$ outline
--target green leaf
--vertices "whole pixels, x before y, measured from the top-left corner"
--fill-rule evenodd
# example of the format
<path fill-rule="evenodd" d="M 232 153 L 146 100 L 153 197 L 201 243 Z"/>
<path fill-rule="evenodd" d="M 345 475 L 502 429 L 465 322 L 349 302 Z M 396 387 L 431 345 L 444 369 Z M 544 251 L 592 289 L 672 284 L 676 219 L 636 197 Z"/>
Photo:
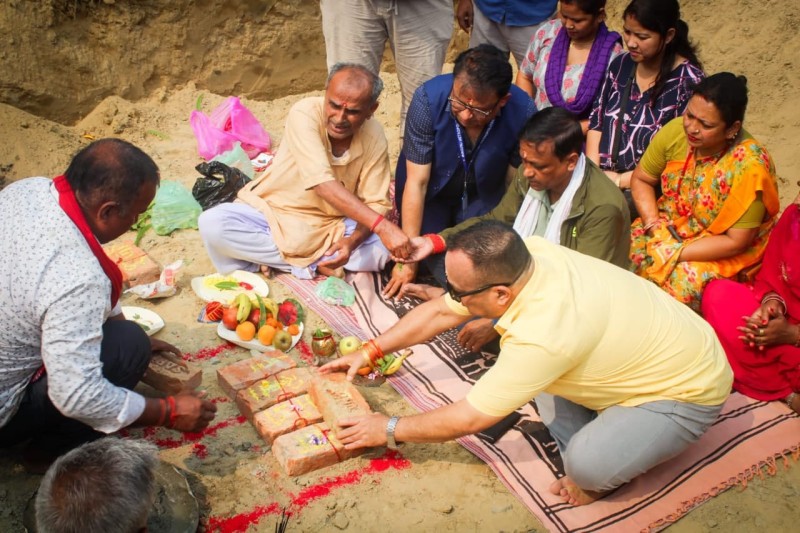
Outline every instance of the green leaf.
<path fill-rule="evenodd" d="M 259 309 L 260 311 L 258 329 L 259 330 L 265 325 L 266 321 L 266 317 L 267 311 L 263 299 L 256 292 L 256 298 L 259 305 Z"/>
<path fill-rule="evenodd" d="M 219 289 L 222 290 L 232 290 L 238 288 L 239 286 L 238 282 L 232 281 L 219 281 L 221 282 L 217 282 L 214 286 Z"/>
<path fill-rule="evenodd" d="M 146 130 L 147 134 L 155 136 L 162 140 L 169 140 L 169 136 L 166 134 L 157 130 Z"/>
<path fill-rule="evenodd" d="M 195 105 L 195 109 L 199 111 L 202 109 L 202 105 L 204 97 L 204 93 L 200 93 L 197 98 Z"/>

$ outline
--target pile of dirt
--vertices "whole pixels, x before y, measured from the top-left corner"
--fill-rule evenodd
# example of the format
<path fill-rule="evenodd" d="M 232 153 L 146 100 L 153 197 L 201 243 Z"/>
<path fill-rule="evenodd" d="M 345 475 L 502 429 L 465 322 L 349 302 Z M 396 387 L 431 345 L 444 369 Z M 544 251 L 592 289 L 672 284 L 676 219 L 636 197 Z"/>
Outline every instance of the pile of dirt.
<path fill-rule="evenodd" d="M 198 174 L 193 167 L 200 162 L 188 117 L 197 106 L 208 112 L 229 95 L 239 95 L 272 135 L 275 146 L 280 140 L 286 115 L 293 102 L 322 88 L 326 71 L 318 1 L 208 0 L 141 1 L 117 0 L 9 0 L 0 6 L 0 184 L 34 175 L 53 176 L 63 171 L 74 152 L 95 138 L 117 136 L 133 142 L 155 158 L 164 178 L 191 187 Z M 382 472 L 370 468 L 382 450 L 324 471 L 289 479 L 280 472 L 249 424 L 229 424 L 200 442 L 184 441 L 176 434 L 158 433 L 165 446 L 161 459 L 187 470 L 204 518 L 225 531 L 272 530 L 278 516 L 268 506 L 303 502 L 288 528 L 299 531 L 343 529 L 367 531 L 431 529 L 443 531 L 542 530 L 536 519 L 507 491 L 490 469 L 456 444 L 404 446 L 403 459 Z M 797 194 L 800 163 L 794 156 L 800 112 L 793 104 L 800 81 L 796 52 L 800 47 L 797 9 L 779 0 L 719 0 L 684 2 L 683 14 L 708 72 L 727 70 L 748 76 L 751 102 L 745 126 L 771 150 L 781 177 L 782 206 Z M 189 288 L 190 278 L 214 271 L 196 231 L 179 231 L 165 238 L 148 233 L 140 245 L 162 266 L 184 258 L 177 296 L 144 305 L 157 311 L 168 324 L 158 336 L 192 354 L 203 366 L 205 386 L 215 395 L 217 367 L 247 356 L 244 350 L 230 350 L 211 357 L 209 351 L 220 344 L 213 327 L 195 322 L 201 303 Z M 799 518 L 800 467 L 763 481 L 752 481 L 746 491 L 729 491 L 683 519 L 674 530 L 790 531 Z M 0 531 L 20 531 L 23 509 L 40 478 L 25 474 L 18 463 L 0 456 Z M 398 153 L 400 93 L 395 75 L 383 72 L 386 89 L 376 116 L 385 127 L 394 163 Z M 366 392 L 373 409 L 408 415 L 413 410 L 387 385 Z M 624 0 L 609 0 L 609 26 L 619 31 Z M 235 420 L 235 405 L 221 403 L 218 421 Z M 357 472 L 357 482 L 332 485 L 326 478 L 349 479 Z M 279 283 L 270 283 L 279 296 L 287 295 Z M 467 37 L 461 32 L 455 40 L 462 49 Z M 123 304 L 143 305 L 128 294 Z M 320 319 L 312 316 L 309 332 Z"/>

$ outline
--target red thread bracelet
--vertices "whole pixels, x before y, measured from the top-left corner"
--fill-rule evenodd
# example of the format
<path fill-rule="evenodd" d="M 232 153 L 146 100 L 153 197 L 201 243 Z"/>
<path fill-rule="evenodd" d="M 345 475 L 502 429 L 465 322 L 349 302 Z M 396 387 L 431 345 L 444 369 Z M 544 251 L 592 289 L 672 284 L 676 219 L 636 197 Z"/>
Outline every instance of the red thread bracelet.
<path fill-rule="evenodd" d="M 447 248 L 446 241 L 440 235 L 431 233 L 432 234 L 425 234 L 424 237 L 428 239 L 432 243 L 433 247 L 433 254 L 439 254 L 445 252 Z"/>
<path fill-rule="evenodd" d="M 379 215 L 373 223 L 370 229 L 370 232 L 374 233 L 375 230 L 380 223 L 385 219 L 383 215 Z"/>
<path fill-rule="evenodd" d="M 167 399 L 170 408 L 169 413 L 168 427 L 170 428 L 174 427 L 175 421 L 177 417 L 176 406 L 175 398 L 172 396 L 168 396 Z"/>

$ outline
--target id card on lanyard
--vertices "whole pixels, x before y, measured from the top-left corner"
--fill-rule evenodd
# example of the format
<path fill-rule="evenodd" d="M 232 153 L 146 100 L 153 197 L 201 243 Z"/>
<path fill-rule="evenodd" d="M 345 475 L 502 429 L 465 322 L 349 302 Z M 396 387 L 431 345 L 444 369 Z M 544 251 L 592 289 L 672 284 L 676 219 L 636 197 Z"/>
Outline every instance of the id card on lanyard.
<path fill-rule="evenodd" d="M 468 192 L 468 175 L 473 162 L 477 156 L 478 149 L 489 134 L 495 122 L 495 118 L 491 120 L 484 131 L 483 135 L 479 139 L 472 151 L 471 161 L 467 161 L 464 146 L 463 138 L 458 121 L 454 119 L 456 133 L 458 140 L 459 156 L 464 169 L 464 183 L 461 201 L 462 205 L 462 211 L 466 211 L 469 203 Z"/>

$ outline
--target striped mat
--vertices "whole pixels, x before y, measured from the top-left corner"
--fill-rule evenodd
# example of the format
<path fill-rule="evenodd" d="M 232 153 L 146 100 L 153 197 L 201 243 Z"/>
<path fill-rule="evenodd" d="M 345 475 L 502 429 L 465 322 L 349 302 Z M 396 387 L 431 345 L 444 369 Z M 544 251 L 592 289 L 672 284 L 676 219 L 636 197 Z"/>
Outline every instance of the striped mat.
<path fill-rule="evenodd" d="M 475 435 L 459 439 L 459 443 L 488 464 L 504 483 L 549 530 L 560 532 L 631 531 L 657 531 L 666 527 L 698 505 L 719 493 L 759 474 L 762 467 L 774 467 L 776 459 L 800 456 L 800 418 L 779 402 L 759 402 L 734 392 L 729 398 L 719 419 L 701 440 L 680 456 L 659 466 L 603 499 L 587 506 L 571 507 L 549 493 L 548 487 L 556 477 L 563 475 L 563 467 L 555 443 L 539 419 L 533 401 L 520 410 L 521 420 L 493 445 Z M 422 412 L 462 399 L 473 383 L 492 365 L 494 356 L 464 351 L 455 340 L 455 331 L 449 331 L 422 345 L 415 346 L 413 355 L 388 382 L 410 403 Z M 359 273 L 349 278 L 356 290 L 356 305 L 346 309 L 326 305 L 313 297 L 313 283 L 278 278 L 294 290 L 340 334 L 354 334 L 364 338 L 374 337 L 394 324 L 416 304 L 408 299 L 398 301 L 386 300 L 379 294 L 384 281 L 378 274 Z"/>

